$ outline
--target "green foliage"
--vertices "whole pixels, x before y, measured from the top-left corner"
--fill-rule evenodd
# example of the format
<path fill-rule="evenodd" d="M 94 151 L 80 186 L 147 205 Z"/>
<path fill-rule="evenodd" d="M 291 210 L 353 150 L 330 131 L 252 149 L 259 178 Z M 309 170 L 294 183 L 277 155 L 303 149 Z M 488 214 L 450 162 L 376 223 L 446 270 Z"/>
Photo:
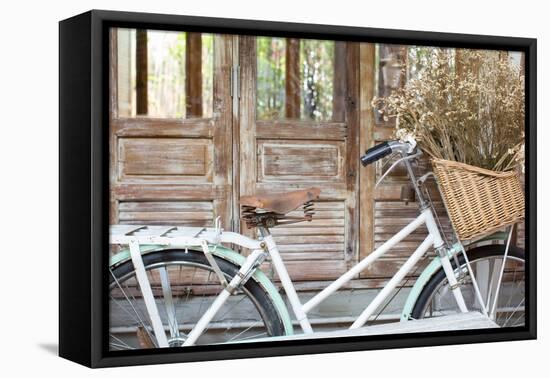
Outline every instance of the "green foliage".
<path fill-rule="evenodd" d="M 300 91 L 300 118 L 312 120 L 332 120 L 334 68 L 334 42 L 321 40 L 300 40 L 299 77 L 290 77 L 286 70 L 286 40 L 282 38 L 258 37 L 256 42 L 257 56 L 257 118 L 262 119 L 281 119 L 285 117 L 285 80 L 298 80 Z"/>
<path fill-rule="evenodd" d="M 285 66 L 285 51 L 286 41 L 282 38 L 258 37 L 257 41 L 257 117 L 260 119 L 275 119 L 284 117 L 285 93 L 285 75 L 286 71 Z"/>
<path fill-rule="evenodd" d="M 201 68 L 202 72 L 202 100 L 203 116 L 208 116 L 213 111 L 213 93 L 214 51 L 214 34 L 202 34 L 202 64 Z"/>
<path fill-rule="evenodd" d="M 330 120 L 332 117 L 333 95 L 334 65 L 334 41 L 310 40 L 302 40 L 300 58 L 302 86 L 301 91 L 301 113 L 303 118 L 315 120 Z"/>
<path fill-rule="evenodd" d="M 183 118 L 187 116 L 186 111 L 186 92 L 185 88 L 186 76 L 186 32 L 148 31 L 148 112 L 150 116 Z M 202 50 L 200 56 L 192 56 L 191 59 L 201 60 L 202 94 L 203 117 L 212 115 L 213 81 L 214 34 L 201 34 Z"/>

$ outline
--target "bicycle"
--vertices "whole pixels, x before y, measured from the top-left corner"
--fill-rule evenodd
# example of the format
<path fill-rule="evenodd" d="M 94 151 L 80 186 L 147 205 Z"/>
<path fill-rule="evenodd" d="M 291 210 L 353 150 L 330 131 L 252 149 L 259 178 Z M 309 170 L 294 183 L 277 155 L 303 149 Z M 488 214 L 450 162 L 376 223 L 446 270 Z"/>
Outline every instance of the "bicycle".
<path fill-rule="evenodd" d="M 260 268 L 268 257 L 279 279 L 297 322 L 305 335 L 314 332 L 307 314 L 416 229 L 425 225 L 428 231 L 427 236 L 351 325 L 350 329 L 363 327 L 419 261 L 432 247 L 437 254 L 416 280 L 404 305 L 400 320 L 405 321 L 476 310 L 485 314 L 500 327 L 521 326 L 525 325 L 525 251 L 510 245 L 511 231 L 504 243 L 477 245 L 468 249 L 459 242 L 452 244 L 446 241 L 425 185 L 428 175 L 417 178 L 411 163 L 423 153 L 419 148 L 408 142 L 393 141 L 380 144 L 368 150 L 361 160 L 364 167 L 393 153 L 400 158 L 385 172 L 380 181 L 398 164 L 404 164 L 414 190 L 419 208 L 419 216 L 345 273 L 306 302 L 301 302 L 269 229 L 278 225 L 312 220 L 313 214 L 313 201 L 319 197 L 320 190 L 315 188 L 274 195 L 242 197 L 243 218 L 249 227 L 257 228 L 261 236 L 256 240 L 234 232 L 223 231 L 218 219 L 212 228 L 128 225 L 111 226 L 110 244 L 130 246 L 110 259 L 109 303 L 111 317 L 108 346 L 113 350 L 165 347 L 180 347 L 202 344 L 264 340 L 268 337 L 294 335 L 294 326 L 288 308 L 276 287 Z M 222 244 L 231 244 L 252 252 L 245 257 Z M 290 217 L 285 214 L 301 207 L 305 214 L 301 217 Z"/>

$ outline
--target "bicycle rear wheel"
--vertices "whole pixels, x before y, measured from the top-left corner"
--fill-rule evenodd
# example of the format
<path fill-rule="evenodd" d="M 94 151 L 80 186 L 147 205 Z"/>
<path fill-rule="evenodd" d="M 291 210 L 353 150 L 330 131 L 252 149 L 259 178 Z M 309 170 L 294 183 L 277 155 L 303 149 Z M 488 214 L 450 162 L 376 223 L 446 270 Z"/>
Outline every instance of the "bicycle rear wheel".
<path fill-rule="evenodd" d="M 203 253 L 190 250 L 166 250 L 144 254 L 143 260 L 170 347 L 178 347 L 183 345 L 187 335 L 223 288 Z M 262 337 L 283 335 L 285 331 L 282 321 L 270 298 L 260 285 L 250 278 L 244 286 L 233 294 L 219 311 L 195 344 L 210 344 L 253 340 Z M 109 334 L 109 350 L 141 349 L 157 347 L 157 343 L 136 277 L 132 262 L 130 260 L 110 269 L 109 304 L 110 325 Z M 223 259 L 215 257 L 220 268 L 228 281 L 238 272 L 239 267 Z"/>
<path fill-rule="evenodd" d="M 467 252 L 468 259 L 470 263 L 484 302 L 489 303 L 488 310 L 492 310 L 495 299 L 496 305 L 492 318 L 499 327 L 520 327 L 525 325 L 525 256 L 524 251 L 516 247 L 511 246 L 508 252 L 502 282 L 497 296 L 497 281 L 504 259 L 505 245 L 492 245 L 476 248 Z M 413 319 L 442 316 L 460 312 L 452 293 L 444 271 L 440 269 L 431 278 L 420 294 L 411 314 Z M 453 258 L 451 261 L 455 270 L 455 275 L 461 277 L 461 291 L 469 311 L 483 311 L 475 293 L 471 277 L 466 266 L 464 257 L 460 254 L 458 258 L 460 267 L 458 268 Z"/>

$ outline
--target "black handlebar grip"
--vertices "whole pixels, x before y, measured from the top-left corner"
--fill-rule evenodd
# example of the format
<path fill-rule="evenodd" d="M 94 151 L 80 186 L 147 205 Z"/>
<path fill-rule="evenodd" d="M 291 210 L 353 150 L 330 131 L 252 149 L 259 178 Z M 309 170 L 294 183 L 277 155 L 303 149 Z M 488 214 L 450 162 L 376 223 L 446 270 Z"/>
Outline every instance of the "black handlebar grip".
<path fill-rule="evenodd" d="M 366 151 L 364 156 L 360 159 L 363 166 L 366 166 L 392 153 L 392 149 L 388 142 L 384 142 L 375 146 L 371 148 Z"/>

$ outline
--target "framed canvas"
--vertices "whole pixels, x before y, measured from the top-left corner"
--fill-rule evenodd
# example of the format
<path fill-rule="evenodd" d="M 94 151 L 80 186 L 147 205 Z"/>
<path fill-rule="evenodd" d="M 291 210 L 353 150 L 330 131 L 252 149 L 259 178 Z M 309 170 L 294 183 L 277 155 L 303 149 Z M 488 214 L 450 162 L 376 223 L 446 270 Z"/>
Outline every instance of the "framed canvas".
<path fill-rule="evenodd" d="M 99 367 L 531 339 L 536 336 L 536 39 L 441 33 L 93 10 L 60 22 L 60 262 L 59 353 L 63 357 L 90 367 Z"/>

